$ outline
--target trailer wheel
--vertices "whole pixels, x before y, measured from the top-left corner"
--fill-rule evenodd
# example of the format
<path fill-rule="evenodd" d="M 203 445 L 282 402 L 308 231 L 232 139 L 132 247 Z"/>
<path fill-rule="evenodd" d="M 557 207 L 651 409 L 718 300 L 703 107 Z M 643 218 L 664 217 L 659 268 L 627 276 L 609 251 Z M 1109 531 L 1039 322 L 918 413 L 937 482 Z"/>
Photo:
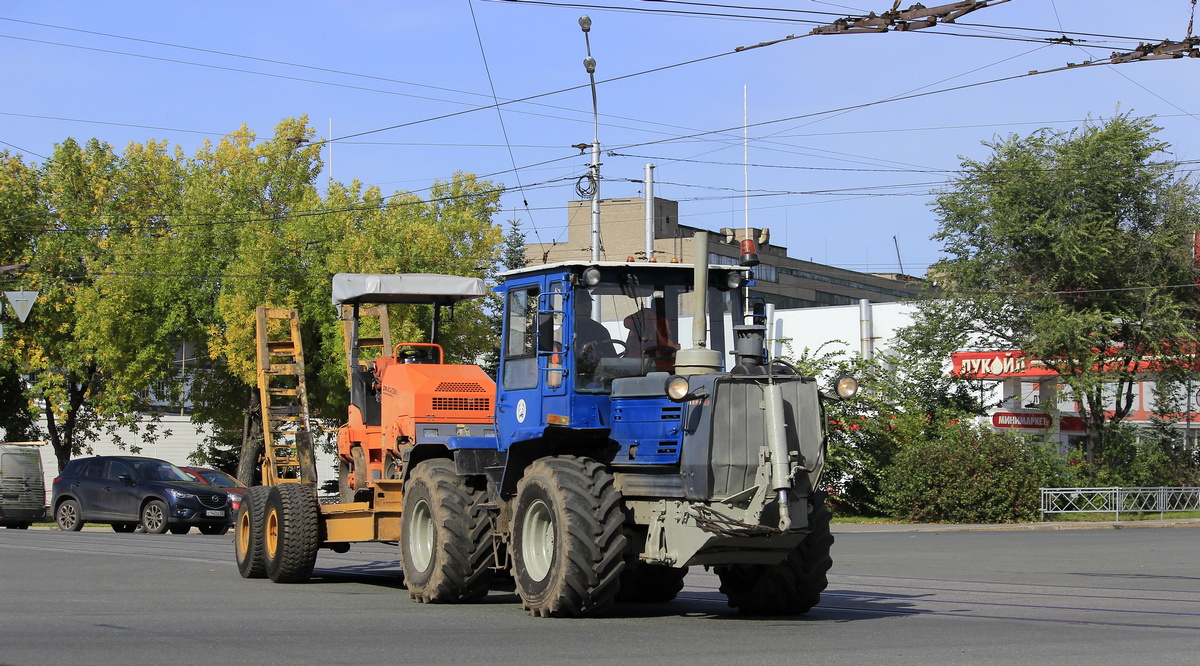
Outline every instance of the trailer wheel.
<path fill-rule="evenodd" d="M 760 615 L 796 615 L 806 613 L 820 601 L 820 593 L 828 586 L 827 574 L 832 564 L 830 549 L 834 540 L 829 528 L 830 514 L 825 506 L 823 493 L 815 493 L 812 498 L 814 509 L 810 517 L 811 533 L 777 565 L 757 565 L 739 564 L 717 566 L 715 570 L 721 581 L 720 591 L 728 597 L 728 605 L 745 614 Z"/>
<path fill-rule="evenodd" d="M 421 603 L 467 603 L 480 601 L 487 593 L 492 574 L 492 532 L 490 520 L 482 506 L 484 491 L 470 487 L 467 479 L 457 474 L 454 463 L 445 459 L 431 459 L 417 465 L 405 486 L 400 539 L 402 566 L 410 598 Z"/>
<path fill-rule="evenodd" d="M 264 568 L 268 577 L 276 583 L 297 583 L 307 581 L 311 575 L 320 543 L 319 526 L 319 506 L 314 486 L 301 483 L 285 483 L 271 488 L 267 498 L 264 522 L 263 551 Z"/>
<path fill-rule="evenodd" d="M 265 486 L 252 486 L 244 493 L 236 519 L 234 540 L 235 548 L 235 556 L 241 576 L 245 578 L 265 578 L 266 574 L 263 558 L 263 539 L 265 532 L 264 526 L 267 498 L 272 488 Z"/>
<path fill-rule="evenodd" d="M 684 579 L 688 572 L 688 567 L 678 568 L 661 565 L 639 563 L 632 566 L 628 564 L 622 574 L 620 588 L 616 598 L 617 603 L 665 603 L 674 600 L 684 585 Z"/>
<path fill-rule="evenodd" d="M 513 573 L 524 608 L 541 617 L 574 617 L 596 613 L 612 603 L 619 589 L 626 539 L 622 531 L 623 520 L 622 499 L 614 484 L 612 476 L 597 462 L 587 458 L 559 457 L 539 459 L 529 466 L 517 487 L 513 529 Z"/>

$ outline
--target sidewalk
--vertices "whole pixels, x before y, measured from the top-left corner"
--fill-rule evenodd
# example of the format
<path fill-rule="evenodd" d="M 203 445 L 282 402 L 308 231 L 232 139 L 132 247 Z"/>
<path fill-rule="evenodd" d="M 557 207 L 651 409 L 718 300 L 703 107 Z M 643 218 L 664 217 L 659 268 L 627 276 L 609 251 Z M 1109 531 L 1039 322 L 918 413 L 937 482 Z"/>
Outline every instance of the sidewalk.
<path fill-rule="evenodd" d="M 918 532 L 988 531 L 1074 530 L 1093 529 L 1132 529 L 1200 527 L 1200 519 L 1173 519 L 1168 518 L 1152 520 L 1093 522 L 1080 522 L 1076 521 L 1002 524 L 935 524 L 911 523 L 833 523 L 830 530 L 835 533 Z"/>

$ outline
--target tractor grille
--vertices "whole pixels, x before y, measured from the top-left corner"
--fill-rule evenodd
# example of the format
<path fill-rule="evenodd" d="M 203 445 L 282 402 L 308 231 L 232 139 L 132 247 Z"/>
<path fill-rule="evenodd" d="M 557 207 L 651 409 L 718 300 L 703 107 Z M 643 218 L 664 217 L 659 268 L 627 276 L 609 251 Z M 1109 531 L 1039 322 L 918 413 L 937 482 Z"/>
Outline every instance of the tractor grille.
<path fill-rule="evenodd" d="M 434 390 L 438 392 L 467 393 L 482 393 L 486 391 L 480 384 L 471 382 L 440 382 Z"/>
<path fill-rule="evenodd" d="M 197 494 L 198 499 L 203 506 L 211 508 L 223 508 L 228 502 L 227 496 L 214 494 Z"/>
<path fill-rule="evenodd" d="M 492 407 L 490 398 L 446 397 L 433 396 L 432 399 L 432 408 L 436 411 L 470 411 L 491 412 Z"/>

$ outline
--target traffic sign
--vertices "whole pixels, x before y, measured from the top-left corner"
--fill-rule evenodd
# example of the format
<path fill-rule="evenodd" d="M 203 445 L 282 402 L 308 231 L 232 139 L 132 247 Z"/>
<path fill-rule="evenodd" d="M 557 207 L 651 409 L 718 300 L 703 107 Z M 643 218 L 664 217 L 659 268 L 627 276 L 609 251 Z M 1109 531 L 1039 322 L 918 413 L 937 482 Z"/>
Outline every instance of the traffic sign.
<path fill-rule="evenodd" d="M 25 321 L 40 291 L 5 291 L 5 295 L 21 323 Z"/>

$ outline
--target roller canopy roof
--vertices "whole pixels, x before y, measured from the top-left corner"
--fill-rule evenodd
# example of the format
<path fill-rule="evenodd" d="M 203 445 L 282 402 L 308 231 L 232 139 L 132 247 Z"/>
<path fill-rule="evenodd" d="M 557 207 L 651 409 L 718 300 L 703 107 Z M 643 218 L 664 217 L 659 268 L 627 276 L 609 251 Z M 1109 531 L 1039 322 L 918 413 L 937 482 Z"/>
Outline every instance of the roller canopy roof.
<path fill-rule="evenodd" d="M 332 300 L 333 304 L 394 303 L 407 303 L 451 305 L 463 300 L 483 297 L 486 293 L 483 280 L 478 278 L 435 274 L 367 274 L 339 273 L 334 276 L 332 282 Z"/>

